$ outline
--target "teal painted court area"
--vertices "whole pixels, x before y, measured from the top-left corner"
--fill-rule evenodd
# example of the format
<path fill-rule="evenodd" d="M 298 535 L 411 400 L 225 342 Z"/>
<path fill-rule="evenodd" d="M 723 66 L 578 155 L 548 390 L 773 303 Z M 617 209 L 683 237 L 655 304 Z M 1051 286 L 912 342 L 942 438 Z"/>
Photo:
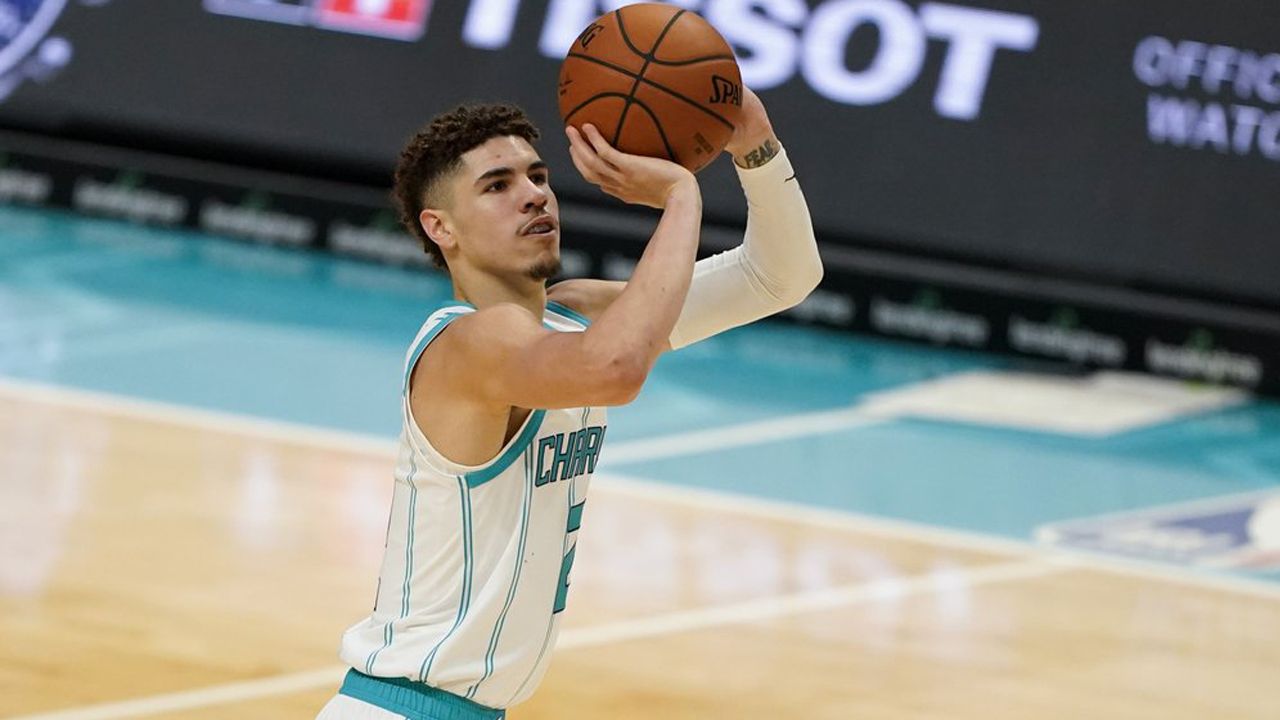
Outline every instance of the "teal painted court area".
<path fill-rule="evenodd" d="M 1246 399 L 1141 424 L 1134 429 L 1086 435 L 1004 420 L 992 425 L 914 412 L 856 414 L 868 402 L 979 373 L 996 383 L 984 397 L 1005 404 L 1000 374 L 1014 370 L 1067 375 L 1064 368 L 1017 366 L 1008 359 L 876 340 L 782 323 L 765 323 L 731 332 L 663 358 L 637 403 L 613 410 L 600 471 L 678 485 L 714 489 L 1023 540 L 1047 523 L 1265 490 L 1280 492 L 1280 404 Z M 429 309 L 450 296 L 443 276 L 179 232 L 24 209 L 0 208 L 0 380 L 54 385 L 391 439 L 398 432 L 398 397 L 404 354 Z M 751 439 L 648 453 L 642 441 L 653 438 L 707 437 L 711 430 L 747 427 Z M 827 425 L 828 411 L 851 411 Z M 1253 574 L 1280 581 L 1280 574 L 1263 570 Z"/>

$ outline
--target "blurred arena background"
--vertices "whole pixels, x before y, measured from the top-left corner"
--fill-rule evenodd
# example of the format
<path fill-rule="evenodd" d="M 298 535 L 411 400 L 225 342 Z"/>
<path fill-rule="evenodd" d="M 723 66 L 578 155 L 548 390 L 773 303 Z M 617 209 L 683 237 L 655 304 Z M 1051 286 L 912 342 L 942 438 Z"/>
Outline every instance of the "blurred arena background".
<path fill-rule="evenodd" d="M 746 82 L 764 98 L 809 199 L 827 270 L 822 288 L 783 319 L 738 330 L 663 359 L 638 402 L 617 411 L 586 516 L 564 635 L 545 686 L 511 718 L 1280 718 L 1280 416 L 1280 204 L 1280 16 L 1246 0 L 1139 2 L 996 0 L 686 0 L 734 44 Z M 558 60 L 591 17 L 622 4 L 587 0 L 0 0 L 0 717 L 39 720 L 312 717 L 338 684 L 337 637 L 371 602 L 386 520 L 400 363 L 424 312 L 450 291 L 389 208 L 389 174 L 402 141 L 432 114 L 466 100 L 515 101 L 540 123 L 565 222 L 565 274 L 627 278 L 654 216 L 609 202 L 573 172 L 555 110 Z M 707 253 L 737 242 L 745 210 L 726 159 L 704 172 Z"/>

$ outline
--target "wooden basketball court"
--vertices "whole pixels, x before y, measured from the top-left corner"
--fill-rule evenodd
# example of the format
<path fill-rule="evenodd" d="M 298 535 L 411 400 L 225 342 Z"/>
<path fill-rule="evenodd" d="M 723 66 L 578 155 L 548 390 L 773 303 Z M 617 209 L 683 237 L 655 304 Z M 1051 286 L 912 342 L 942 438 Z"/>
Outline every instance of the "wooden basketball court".
<path fill-rule="evenodd" d="M 1130 569 L 1028 547 L 820 511 L 810 511 L 604 477 L 597 480 L 587 507 L 564 632 L 548 677 L 534 699 L 509 713 L 514 720 L 667 718 L 820 719 L 1158 718 L 1172 720 L 1280 717 L 1280 593 L 1269 586 Z M 0 393 L 0 717 L 51 720 L 126 718 L 310 718 L 342 679 L 335 652 L 341 631 L 368 611 L 381 550 L 391 483 L 391 450 L 224 421 L 9 388 Z"/>

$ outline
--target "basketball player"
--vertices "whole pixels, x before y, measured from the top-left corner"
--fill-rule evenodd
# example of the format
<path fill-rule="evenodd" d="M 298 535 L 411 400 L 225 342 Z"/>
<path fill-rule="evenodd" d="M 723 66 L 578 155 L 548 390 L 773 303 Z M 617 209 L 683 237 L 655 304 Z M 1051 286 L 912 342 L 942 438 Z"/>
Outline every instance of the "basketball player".
<path fill-rule="evenodd" d="M 451 276 L 455 299 L 429 314 L 406 358 L 400 448 L 385 551 L 372 615 L 347 630 L 340 655 L 352 667 L 336 697 L 320 712 L 320 720 L 388 719 L 477 720 L 505 717 L 504 709 L 531 696 L 548 664 L 565 601 L 586 494 L 606 433 L 605 407 L 634 399 L 659 355 L 797 304 L 816 286 L 822 274 L 809 214 L 792 170 L 757 96 L 745 91 L 743 119 L 728 146 L 750 207 L 743 245 L 696 263 L 702 199 L 696 176 L 673 162 L 625 154 L 611 147 L 593 126 L 567 130 L 573 163 L 585 178 L 619 199 L 664 210 L 630 281 L 569 280 L 545 287 L 559 267 L 559 216 L 547 169 L 532 145 L 539 135 L 520 110 L 506 106 L 464 106 L 434 119 L 402 152 L 395 189 L 406 222 Z"/>

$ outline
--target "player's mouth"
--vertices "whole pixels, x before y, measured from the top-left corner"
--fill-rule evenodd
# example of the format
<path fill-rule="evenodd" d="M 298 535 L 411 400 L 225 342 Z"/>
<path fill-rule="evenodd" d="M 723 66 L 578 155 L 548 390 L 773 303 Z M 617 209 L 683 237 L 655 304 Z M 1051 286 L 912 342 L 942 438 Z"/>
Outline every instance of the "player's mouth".
<path fill-rule="evenodd" d="M 552 216 L 548 215 L 542 215 L 535 218 L 522 227 L 519 234 L 523 236 L 543 237 L 548 236 L 556 232 L 558 224 Z"/>

